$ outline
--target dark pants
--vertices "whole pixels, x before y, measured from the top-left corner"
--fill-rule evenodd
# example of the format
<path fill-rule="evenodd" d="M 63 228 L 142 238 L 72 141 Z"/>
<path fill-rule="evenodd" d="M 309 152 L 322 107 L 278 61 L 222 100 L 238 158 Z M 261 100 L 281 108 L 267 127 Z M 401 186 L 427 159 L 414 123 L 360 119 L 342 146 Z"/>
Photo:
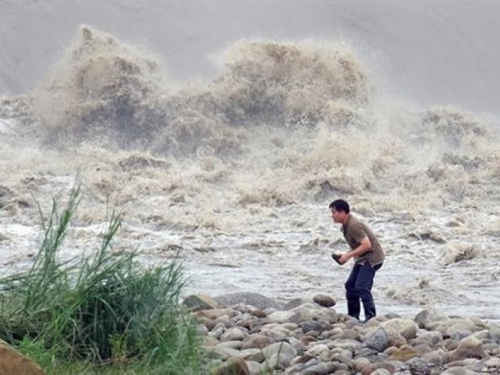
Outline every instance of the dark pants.
<path fill-rule="evenodd" d="M 355 264 L 345 284 L 348 311 L 348 315 L 354 317 L 359 320 L 360 310 L 360 300 L 362 301 L 365 315 L 365 321 L 366 321 L 376 316 L 376 311 L 374 301 L 371 292 L 376 271 L 382 267 L 382 263 L 373 267 L 368 261 L 363 264 Z"/>

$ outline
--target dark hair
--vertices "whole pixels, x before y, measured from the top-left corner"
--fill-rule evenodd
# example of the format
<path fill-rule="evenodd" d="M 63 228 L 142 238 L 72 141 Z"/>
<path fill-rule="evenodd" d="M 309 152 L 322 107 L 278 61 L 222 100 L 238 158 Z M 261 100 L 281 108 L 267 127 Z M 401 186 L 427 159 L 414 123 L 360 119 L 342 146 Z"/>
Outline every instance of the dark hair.
<path fill-rule="evenodd" d="M 349 212 L 350 214 L 350 209 L 349 205 L 345 200 L 339 199 L 334 201 L 329 205 L 329 209 L 335 209 L 335 211 L 342 211 L 348 214 Z"/>

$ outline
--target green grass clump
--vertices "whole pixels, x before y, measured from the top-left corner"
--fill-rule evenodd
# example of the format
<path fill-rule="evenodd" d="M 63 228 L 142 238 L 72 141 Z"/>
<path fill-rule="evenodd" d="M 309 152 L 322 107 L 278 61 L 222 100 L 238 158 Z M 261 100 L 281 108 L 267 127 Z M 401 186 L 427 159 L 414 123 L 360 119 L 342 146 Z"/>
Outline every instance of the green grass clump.
<path fill-rule="evenodd" d="M 112 240 L 120 228 L 120 217 L 113 214 L 102 236 L 100 245 L 95 251 L 88 251 L 76 259 L 64 260 L 60 255 L 61 245 L 71 226 L 71 222 L 80 201 L 80 188 L 75 188 L 71 192 L 66 206 L 60 211 L 54 199 L 50 217 L 42 217 L 44 237 L 31 269 L 0 279 L 0 338 L 15 346 L 35 359 L 49 373 L 63 373 L 60 367 L 64 366 L 64 373 L 149 374 L 199 374 L 200 365 L 200 349 L 195 324 L 180 307 L 179 296 L 184 283 L 181 266 L 175 263 L 146 268 L 137 263 L 137 251 L 113 252 L 111 248 Z"/>

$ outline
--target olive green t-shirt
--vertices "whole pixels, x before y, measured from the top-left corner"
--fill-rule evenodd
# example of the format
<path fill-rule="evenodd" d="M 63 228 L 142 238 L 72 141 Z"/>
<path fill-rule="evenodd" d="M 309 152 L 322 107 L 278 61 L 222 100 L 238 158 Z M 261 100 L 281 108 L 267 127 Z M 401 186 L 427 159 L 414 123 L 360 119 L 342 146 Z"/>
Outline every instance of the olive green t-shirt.
<path fill-rule="evenodd" d="M 367 260 L 372 266 L 380 264 L 384 261 L 385 258 L 384 253 L 377 238 L 364 222 L 362 222 L 350 214 L 347 223 L 341 227 L 345 239 L 352 251 L 357 248 L 365 237 L 369 238 L 372 248 L 360 257 L 354 258 L 356 264 L 363 263 Z"/>

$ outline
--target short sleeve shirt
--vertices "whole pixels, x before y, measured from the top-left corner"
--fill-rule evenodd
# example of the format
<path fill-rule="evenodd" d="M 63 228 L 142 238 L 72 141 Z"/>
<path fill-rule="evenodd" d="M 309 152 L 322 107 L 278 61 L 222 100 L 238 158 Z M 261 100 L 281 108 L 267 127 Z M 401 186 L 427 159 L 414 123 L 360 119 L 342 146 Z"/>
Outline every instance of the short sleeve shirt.
<path fill-rule="evenodd" d="M 341 227 L 345 239 L 352 251 L 359 247 L 362 241 L 365 237 L 369 238 L 371 245 L 371 249 L 361 256 L 362 257 L 355 258 L 355 263 L 358 264 L 368 261 L 373 266 L 382 263 L 385 258 L 381 245 L 376 237 L 367 225 L 350 214 L 347 223 Z"/>

